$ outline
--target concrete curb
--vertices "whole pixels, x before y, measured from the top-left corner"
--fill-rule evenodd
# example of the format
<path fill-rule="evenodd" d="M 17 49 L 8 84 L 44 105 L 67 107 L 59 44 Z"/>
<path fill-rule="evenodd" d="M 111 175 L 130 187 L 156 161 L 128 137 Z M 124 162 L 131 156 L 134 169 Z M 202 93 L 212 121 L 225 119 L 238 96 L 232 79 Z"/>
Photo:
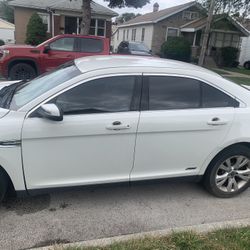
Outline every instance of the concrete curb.
<path fill-rule="evenodd" d="M 229 228 L 238 228 L 243 227 L 250 226 L 250 218 L 246 218 L 248 219 L 244 219 L 224 222 L 218 222 L 206 224 L 180 227 L 154 231 L 149 232 L 132 234 L 112 237 L 100 239 L 84 241 L 75 243 L 64 244 L 53 246 L 38 248 L 34 248 L 30 250 L 59 250 L 63 249 L 67 247 L 101 247 L 110 245 L 114 243 L 127 241 L 139 239 L 147 237 L 159 237 L 166 236 L 174 232 L 192 231 L 198 233 L 204 233 L 209 232 L 220 229 Z"/>

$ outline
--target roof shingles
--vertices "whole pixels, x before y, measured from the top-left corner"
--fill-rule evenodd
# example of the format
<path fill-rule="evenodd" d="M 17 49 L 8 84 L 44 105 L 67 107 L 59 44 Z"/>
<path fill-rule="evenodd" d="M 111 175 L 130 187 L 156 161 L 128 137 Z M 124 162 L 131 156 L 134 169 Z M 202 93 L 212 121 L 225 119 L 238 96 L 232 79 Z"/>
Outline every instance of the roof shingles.
<path fill-rule="evenodd" d="M 62 0 L 31 0 L 33 1 L 27 0 L 14 0 L 10 2 L 10 6 L 11 5 L 15 7 L 23 7 L 28 8 L 43 9 L 50 8 L 58 10 L 64 10 L 76 12 L 81 12 L 81 2 L 80 0 L 76 1 Z M 108 8 L 105 7 L 92 1 L 91 4 L 92 12 L 97 14 L 101 14 L 111 16 L 117 16 L 117 13 Z"/>
<path fill-rule="evenodd" d="M 180 5 L 165 9 L 156 12 L 152 12 L 141 16 L 139 16 L 127 22 L 120 26 L 133 25 L 135 25 L 141 23 L 151 23 L 156 22 L 161 19 L 169 15 L 172 15 L 173 13 L 177 13 L 183 9 L 185 9 L 192 6 L 196 4 L 196 1 L 195 1 Z"/>

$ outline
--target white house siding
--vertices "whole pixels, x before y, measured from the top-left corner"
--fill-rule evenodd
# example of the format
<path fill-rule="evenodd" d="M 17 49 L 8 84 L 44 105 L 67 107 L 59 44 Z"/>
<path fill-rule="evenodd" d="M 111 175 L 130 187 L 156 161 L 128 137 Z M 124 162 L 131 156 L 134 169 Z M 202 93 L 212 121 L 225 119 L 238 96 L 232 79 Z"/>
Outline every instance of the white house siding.
<path fill-rule="evenodd" d="M 154 25 L 135 25 L 137 26 L 119 27 L 118 27 L 117 31 L 114 33 L 113 44 L 114 51 L 116 52 L 119 45 L 123 40 L 131 42 L 132 40 L 132 30 L 136 29 L 136 33 L 135 40 L 137 42 L 143 42 L 150 50 L 152 46 L 153 26 Z M 145 30 L 144 41 L 142 41 L 142 33 L 143 27 Z M 127 35 L 128 33 L 128 37 Z"/>
<path fill-rule="evenodd" d="M 250 61 L 250 37 L 246 37 L 248 38 L 242 38 L 242 43 L 240 57 L 239 62 L 240 60 L 240 65 L 242 65 L 243 66 L 246 61 Z"/>
<path fill-rule="evenodd" d="M 15 43 L 15 39 L 14 30 L 12 29 L 1 29 L 0 27 L 0 39 L 4 41 L 6 45 L 7 44 L 13 44 Z"/>

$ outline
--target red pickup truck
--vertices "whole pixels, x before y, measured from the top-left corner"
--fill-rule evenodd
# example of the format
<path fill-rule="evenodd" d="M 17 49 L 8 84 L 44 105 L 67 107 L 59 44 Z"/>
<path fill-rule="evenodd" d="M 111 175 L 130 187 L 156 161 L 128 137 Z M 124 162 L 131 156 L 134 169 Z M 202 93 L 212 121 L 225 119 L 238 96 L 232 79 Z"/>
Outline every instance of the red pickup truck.
<path fill-rule="evenodd" d="M 68 35 L 60 35 L 55 37 L 54 37 L 35 47 L 26 45 L 8 45 L 0 47 L 0 74 L 6 78 L 12 80 L 24 80 L 31 79 L 41 74 L 51 70 L 69 61 L 82 57 L 94 55 L 108 55 L 110 52 L 110 46 L 109 39 L 100 37 L 92 36 Z"/>

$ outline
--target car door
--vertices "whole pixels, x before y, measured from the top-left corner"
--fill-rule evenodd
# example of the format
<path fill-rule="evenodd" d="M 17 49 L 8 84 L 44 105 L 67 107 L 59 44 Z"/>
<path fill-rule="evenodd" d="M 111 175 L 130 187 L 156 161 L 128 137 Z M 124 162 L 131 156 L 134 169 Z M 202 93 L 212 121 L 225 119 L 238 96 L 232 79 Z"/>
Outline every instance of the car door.
<path fill-rule="evenodd" d="M 139 113 L 138 109 L 140 94 L 140 82 L 141 76 L 129 75 L 115 76 L 104 77 L 86 82 L 65 91 L 52 99 L 45 103 L 54 103 L 62 109 L 64 113 L 64 118 L 62 122 L 57 122 L 30 116 L 25 119 L 23 127 L 22 138 L 22 143 L 23 161 L 26 183 L 28 189 L 39 189 L 55 187 L 72 186 L 117 182 L 125 182 L 129 180 L 129 174 L 133 165 L 135 141 L 139 117 Z"/>
<path fill-rule="evenodd" d="M 208 84 L 195 79 L 175 76 L 145 76 L 143 88 L 144 96 L 142 101 L 144 110 L 141 114 L 136 145 L 136 150 L 134 168 L 131 174 L 131 180 L 152 179 L 171 177 L 176 177 L 190 175 L 197 175 L 206 158 L 222 143 L 229 130 L 234 118 L 235 108 L 240 104 L 234 99 L 220 90 Z"/>
<path fill-rule="evenodd" d="M 64 38 L 59 38 L 55 40 L 49 44 L 50 48 L 47 53 L 44 53 L 41 62 L 46 70 L 46 71 L 50 71 L 67 62 L 70 61 L 74 60 L 77 56 L 78 52 L 77 53 L 76 43 L 76 39 L 73 37 L 62 37 Z"/>

